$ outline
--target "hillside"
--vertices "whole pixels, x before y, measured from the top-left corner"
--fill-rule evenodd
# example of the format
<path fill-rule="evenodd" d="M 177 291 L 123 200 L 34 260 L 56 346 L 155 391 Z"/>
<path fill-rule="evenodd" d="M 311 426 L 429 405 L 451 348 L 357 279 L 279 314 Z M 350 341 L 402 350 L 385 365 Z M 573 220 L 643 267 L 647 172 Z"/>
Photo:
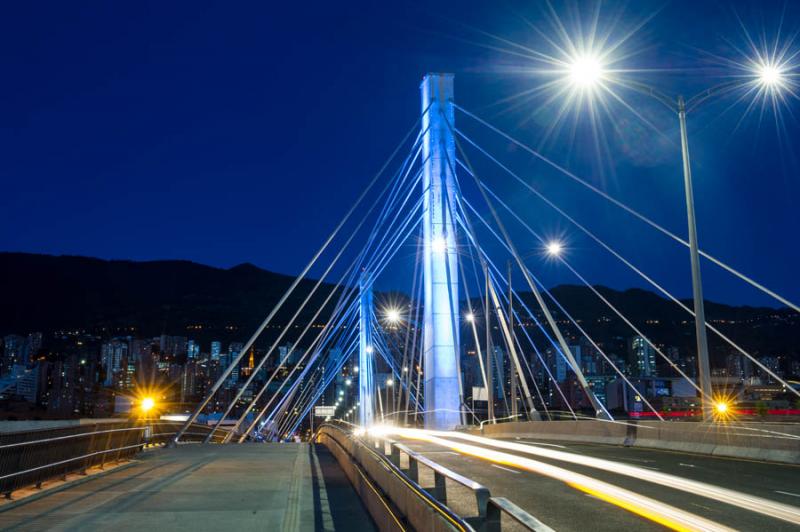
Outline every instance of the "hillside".
<path fill-rule="evenodd" d="M 163 334 L 186 334 L 202 341 L 214 339 L 246 339 L 271 309 L 292 281 L 292 277 L 264 270 L 250 264 L 244 264 L 228 269 L 215 268 L 187 261 L 112 261 L 73 256 L 56 256 L 16 253 L 0 253 L 0 334 L 79 329 L 104 335 L 129 334 L 148 336 Z M 707 318 L 754 353 L 797 356 L 800 348 L 800 318 L 787 309 L 734 306 L 707 302 Z M 691 317 L 673 303 L 651 292 L 639 289 L 619 291 L 597 286 L 598 291 L 658 342 L 694 351 L 694 333 Z M 553 288 L 552 292 L 570 313 L 599 341 L 607 342 L 614 338 L 631 336 L 631 331 L 603 302 L 584 286 L 564 285 Z M 284 324 L 314 284 L 313 280 L 304 282 L 273 323 Z M 306 323 L 332 287 L 323 284 L 299 322 Z M 711 334 L 711 346 L 719 358 L 730 351 Z M 526 303 L 534 309 L 532 294 L 521 294 Z M 275 336 L 268 329 L 264 341 Z"/>
<path fill-rule="evenodd" d="M 253 331 L 293 281 L 292 277 L 270 272 L 246 263 L 226 270 L 184 261 L 157 261 L 141 262 L 97 259 L 73 256 L 55 256 L 14 253 L 0 253 L 0 290 L 5 304 L 0 305 L 0 329 L 1 333 L 77 329 L 96 330 L 105 328 L 111 330 L 134 327 L 139 335 L 179 334 L 190 326 L 201 325 L 213 336 L 214 331 L 232 327 L 249 332 Z M 314 281 L 304 281 L 285 306 L 287 310 L 276 317 L 276 323 L 285 323 L 314 285 Z M 312 310 L 320 305 L 332 287 L 323 284 L 314 296 Z M 304 314 L 305 321 L 313 314 Z"/>

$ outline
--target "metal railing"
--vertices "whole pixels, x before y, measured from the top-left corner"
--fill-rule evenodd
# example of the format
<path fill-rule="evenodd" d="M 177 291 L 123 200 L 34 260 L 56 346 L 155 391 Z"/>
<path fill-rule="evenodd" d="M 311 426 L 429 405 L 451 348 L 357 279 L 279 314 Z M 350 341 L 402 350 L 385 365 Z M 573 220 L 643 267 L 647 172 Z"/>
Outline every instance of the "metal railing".
<path fill-rule="evenodd" d="M 97 466 L 101 467 L 108 462 L 115 462 L 126 459 L 137 452 L 144 443 L 145 426 L 132 426 L 127 422 L 99 425 L 88 425 L 4 434 L 0 435 L 0 492 L 9 498 L 12 492 L 26 486 L 41 487 L 41 483 L 46 480 L 59 477 L 65 479 L 67 474 L 75 472 L 84 474 L 88 468 Z"/>
<path fill-rule="evenodd" d="M 85 425 L 0 434 L 0 493 L 9 499 L 14 491 L 30 486 L 41 488 L 43 482 L 55 478 L 66 480 L 66 476 L 71 473 L 86 474 L 87 470 L 94 467 L 104 468 L 105 464 L 127 460 L 149 444 L 163 445 L 170 441 L 180 427 L 180 423 L 155 421 L 121 422 L 115 423 Z M 187 442 L 202 442 L 212 428 L 196 424 L 184 435 Z M 222 432 L 214 437 L 214 442 L 220 442 L 226 433 Z"/>
<path fill-rule="evenodd" d="M 159 444 L 169 444 L 179 430 L 182 426 L 181 422 L 158 421 L 149 423 L 153 431 L 149 436 L 149 442 Z M 198 423 L 193 423 L 181 437 L 181 443 L 202 443 L 212 430 L 211 426 Z M 220 428 L 215 431 L 211 441 L 214 443 L 222 443 L 228 432 L 225 428 Z"/>
<path fill-rule="evenodd" d="M 508 515 L 513 520 L 524 528 L 538 532 L 555 532 L 549 527 L 521 508 L 506 498 L 502 497 L 489 497 L 488 502 L 486 520 L 483 529 L 487 532 L 499 532 L 502 528 L 502 514 Z"/>

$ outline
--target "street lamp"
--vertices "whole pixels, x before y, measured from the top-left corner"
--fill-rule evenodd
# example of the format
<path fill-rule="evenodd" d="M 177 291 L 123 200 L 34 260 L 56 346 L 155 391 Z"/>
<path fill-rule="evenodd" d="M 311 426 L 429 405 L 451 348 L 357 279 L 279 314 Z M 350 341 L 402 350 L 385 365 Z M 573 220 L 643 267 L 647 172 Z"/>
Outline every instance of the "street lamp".
<path fill-rule="evenodd" d="M 591 53 L 576 56 L 572 58 L 567 68 L 569 80 L 572 85 L 582 90 L 592 90 L 602 81 L 605 75 L 605 70 L 602 62 L 598 56 Z"/>
<path fill-rule="evenodd" d="M 759 85 L 767 89 L 774 90 L 781 87 L 785 82 L 784 69 L 779 65 L 769 62 L 765 62 L 757 65 L 754 70 L 757 76 L 757 80 Z"/>
<path fill-rule="evenodd" d="M 709 420 L 713 419 L 714 406 L 712 396 L 706 325 L 702 285 L 690 159 L 686 121 L 686 115 L 711 97 L 730 91 L 742 85 L 741 79 L 720 84 L 702 92 L 687 100 L 680 96 L 675 99 L 645 84 L 632 80 L 619 81 L 620 85 L 654 98 L 677 114 L 680 128 L 681 148 L 690 254 L 698 363 L 698 376 L 704 419 Z M 585 55 L 574 58 L 570 64 L 564 80 L 572 85 L 586 89 L 599 85 L 606 77 L 606 73 L 596 56 Z M 776 91 L 786 86 L 785 66 L 769 61 L 752 62 L 751 75 L 757 86 L 763 90 Z M 548 253 L 555 256 L 563 249 L 550 243 L 547 247 Z"/>
<path fill-rule="evenodd" d="M 154 398 L 147 396 L 149 397 L 145 397 L 141 400 L 140 407 L 141 411 L 145 414 L 149 413 L 155 406 L 155 402 Z"/>
<path fill-rule="evenodd" d="M 399 309 L 391 308 L 386 311 L 386 318 L 388 322 L 394 324 L 398 323 L 401 319 L 401 315 Z"/>
<path fill-rule="evenodd" d="M 553 257 L 557 257 L 560 256 L 563 250 L 563 245 L 560 241 L 554 240 L 549 242 L 546 247 L 547 254 Z"/>

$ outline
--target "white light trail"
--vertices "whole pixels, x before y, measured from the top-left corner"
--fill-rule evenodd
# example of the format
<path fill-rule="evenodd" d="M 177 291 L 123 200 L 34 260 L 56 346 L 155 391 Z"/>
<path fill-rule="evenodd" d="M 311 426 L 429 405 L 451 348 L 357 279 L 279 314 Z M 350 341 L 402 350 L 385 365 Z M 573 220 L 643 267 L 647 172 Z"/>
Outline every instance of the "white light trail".
<path fill-rule="evenodd" d="M 549 449 L 538 448 L 534 446 L 453 432 L 425 432 L 441 437 L 468 441 L 474 443 L 562 461 L 623 475 L 705 497 L 795 524 L 800 524 L 800 508 L 772 501 L 759 497 L 705 483 L 618 462 Z"/>
<path fill-rule="evenodd" d="M 384 427 L 375 434 L 387 435 L 394 434 L 411 439 L 421 440 L 499 464 L 516 467 L 549 477 L 566 483 L 572 487 L 674 530 L 729 531 L 733 529 L 691 513 L 597 479 L 542 462 L 519 456 L 449 439 L 457 433 Z"/>

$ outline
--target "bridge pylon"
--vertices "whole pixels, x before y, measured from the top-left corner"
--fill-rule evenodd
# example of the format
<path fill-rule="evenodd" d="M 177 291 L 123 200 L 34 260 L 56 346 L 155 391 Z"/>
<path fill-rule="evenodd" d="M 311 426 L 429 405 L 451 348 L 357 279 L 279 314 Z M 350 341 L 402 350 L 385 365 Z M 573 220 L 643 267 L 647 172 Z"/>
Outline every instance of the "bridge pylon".
<path fill-rule="evenodd" d="M 363 427 L 370 427 L 374 422 L 374 395 L 375 391 L 374 382 L 374 346 L 372 334 L 373 286 L 373 280 L 370 274 L 364 272 L 360 278 L 359 323 L 359 370 L 358 374 L 359 396 L 359 424 Z"/>
<path fill-rule="evenodd" d="M 423 147 L 423 263 L 424 297 L 423 334 L 425 427 L 433 429 L 452 429 L 461 422 L 461 407 L 458 364 L 459 348 L 458 263 L 456 232 L 453 209 L 456 202 L 455 145 L 452 130 L 454 123 L 454 85 L 453 74 L 427 74 L 421 83 Z"/>

